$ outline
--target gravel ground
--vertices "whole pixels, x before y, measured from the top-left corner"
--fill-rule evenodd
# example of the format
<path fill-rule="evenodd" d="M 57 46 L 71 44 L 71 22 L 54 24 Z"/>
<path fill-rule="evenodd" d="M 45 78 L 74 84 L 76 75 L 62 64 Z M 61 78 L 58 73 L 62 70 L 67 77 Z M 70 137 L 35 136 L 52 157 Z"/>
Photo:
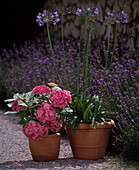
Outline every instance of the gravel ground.
<path fill-rule="evenodd" d="M 59 159 L 55 161 L 47 162 L 38 162 L 32 161 L 32 158 L 29 149 L 28 144 L 28 140 L 25 136 L 22 131 L 22 127 L 18 123 L 19 119 L 18 116 L 6 116 L 3 114 L 5 110 L 0 110 L 0 170 L 9 170 L 7 169 L 14 170 L 45 170 L 49 169 L 54 170 L 80 170 L 78 169 L 87 170 L 124 170 L 128 168 L 121 167 L 117 161 L 113 158 L 107 158 L 96 160 L 86 160 L 74 159 L 72 155 L 72 152 L 70 147 L 66 136 L 61 136 L 61 141 Z M 132 170 L 136 170 L 134 169 L 132 168 Z"/>

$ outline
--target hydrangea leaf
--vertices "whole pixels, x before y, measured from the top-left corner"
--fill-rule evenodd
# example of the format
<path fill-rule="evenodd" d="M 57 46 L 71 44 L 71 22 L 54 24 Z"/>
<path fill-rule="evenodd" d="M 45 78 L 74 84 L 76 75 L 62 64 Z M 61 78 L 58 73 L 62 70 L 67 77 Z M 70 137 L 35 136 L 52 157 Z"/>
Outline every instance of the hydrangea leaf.
<path fill-rule="evenodd" d="M 3 114 L 7 115 L 13 115 L 19 113 L 16 111 L 8 111 Z"/>
<path fill-rule="evenodd" d="M 3 101 L 5 102 L 12 102 L 16 99 L 13 98 L 11 99 L 7 99 Z"/>
<path fill-rule="evenodd" d="M 18 105 L 27 106 L 22 100 L 18 99 Z"/>
<path fill-rule="evenodd" d="M 31 90 L 29 93 L 28 91 L 25 95 L 26 99 L 26 101 L 30 101 L 33 100 L 34 96 L 34 94 Z"/>
<path fill-rule="evenodd" d="M 7 105 L 8 107 L 12 107 L 12 104 L 14 103 L 8 103 Z"/>
<path fill-rule="evenodd" d="M 63 90 L 61 88 L 56 86 L 57 87 L 53 87 L 52 90 Z"/>

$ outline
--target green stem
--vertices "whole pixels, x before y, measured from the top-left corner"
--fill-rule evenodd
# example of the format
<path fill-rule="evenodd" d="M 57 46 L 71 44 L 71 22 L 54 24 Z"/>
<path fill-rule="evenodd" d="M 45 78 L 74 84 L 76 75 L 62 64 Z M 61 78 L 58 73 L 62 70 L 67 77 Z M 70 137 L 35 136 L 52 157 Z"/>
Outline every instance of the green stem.
<path fill-rule="evenodd" d="M 81 49 L 81 45 L 82 35 L 82 21 L 80 21 L 80 40 L 79 51 L 77 65 L 77 98 L 79 95 L 79 61 Z"/>
<path fill-rule="evenodd" d="M 107 67 L 108 60 L 109 48 L 110 38 L 111 28 L 111 24 L 109 24 L 109 28 L 108 41 L 107 53 L 106 58 L 105 67 L 104 76 L 101 88 L 101 91 L 99 97 L 99 104 L 101 99 L 102 93 L 103 88 L 106 75 Z"/>
<path fill-rule="evenodd" d="M 49 42 L 52 56 L 53 63 L 57 76 L 59 79 L 62 86 L 63 89 L 64 87 L 64 86 L 58 72 L 55 64 L 54 55 L 52 46 L 50 34 L 49 29 L 49 23 L 47 23 L 47 30 Z"/>
<path fill-rule="evenodd" d="M 104 98 L 106 94 L 106 92 L 108 85 L 110 72 L 111 67 L 113 60 L 115 49 L 115 48 L 117 41 L 117 28 L 118 24 L 116 23 L 115 37 L 114 42 L 113 52 L 112 55 L 109 68 L 108 70 L 108 74 L 107 83 L 105 88 L 105 92 L 103 97 L 102 104 L 104 102 Z"/>
<path fill-rule="evenodd" d="M 93 24 L 91 21 L 91 27 L 89 31 L 89 35 L 87 47 L 87 53 L 86 60 L 86 64 L 85 77 L 85 91 L 83 92 L 85 92 L 84 96 L 84 100 L 86 100 L 86 92 L 87 84 L 87 80 L 88 66 L 89 55 L 90 45 L 92 33 L 92 28 L 93 30 L 92 24 Z"/>
<path fill-rule="evenodd" d="M 83 87 L 82 91 L 83 95 L 83 100 L 84 102 L 84 98 L 85 84 L 84 80 L 85 78 L 85 68 L 86 62 L 85 64 L 86 52 L 86 46 L 87 32 L 87 26 L 88 20 L 88 16 L 86 16 L 86 20 L 85 31 L 85 41 L 84 48 L 85 52 L 84 53 L 83 66 Z"/>
<path fill-rule="evenodd" d="M 64 43 L 63 28 L 63 18 L 61 14 L 61 28 L 62 40 L 63 50 L 64 62 L 65 76 L 67 87 L 68 91 L 69 90 L 69 86 L 67 76 L 66 62 L 65 56 L 65 52 Z"/>

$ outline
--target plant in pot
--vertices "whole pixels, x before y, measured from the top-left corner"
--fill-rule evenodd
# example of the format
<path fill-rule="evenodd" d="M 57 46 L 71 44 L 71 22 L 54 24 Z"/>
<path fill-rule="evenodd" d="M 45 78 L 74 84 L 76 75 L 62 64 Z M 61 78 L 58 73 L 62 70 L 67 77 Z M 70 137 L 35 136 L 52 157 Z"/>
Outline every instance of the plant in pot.
<path fill-rule="evenodd" d="M 63 111 L 62 110 L 66 108 L 69 103 L 71 103 L 71 96 L 69 91 L 63 90 L 56 84 L 54 83 L 48 83 L 49 87 L 44 85 L 38 86 L 37 86 L 31 91 L 26 93 L 20 94 L 19 93 L 15 94 L 14 95 L 12 99 L 8 99 L 4 101 L 7 102 L 11 102 L 7 105 L 12 108 L 13 111 L 11 111 L 5 112 L 5 115 L 11 115 L 16 114 L 18 113 L 21 120 L 20 120 L 19 124 L 23 124 L 23 131 L 25 135 L 29 138 L 29 145 L 33 160 L 38 161 L 49 161 L 58 159 L 60 146 L 60 133 L 58 133 L 60 130 L 62 126 L 62 122 L 60 116 L 59 118 L 59 113 Z"/>
<path fill-rule="evenodd" d="M 98 9 L 90 5 L 86 8 L 82 7 L 77 9 L 76 14 L 80 22 L 80 40 L 78 52 L 77 71 L 77 93 L 72 95 L 72 102 L 69 106 L 69 108 L 65 109 L 60 115 L 62 122 L 66 125 L 66 129 L 74 157 L 84 159 L 98 159 L 104 157 L 109 137 L 111 130 L 114 125 L 114 121 L 110 119 L 111 111 L 104 109 L 104 101 L 107 91 L 108 84 L 109 80 L 109 76 L 114 55 L 117 38 L 117 25 L 120 23 L 127 23 L 127 14 L 124 13 L 124 11 L 118 12 L 120 11 L 114 12 L 116 11 L 109 12 L 105 18 L 105 22 L 102 24 L 106 24 L 108 27 L 108 40 L 107 51 L 105 61 L 104 75 L 99 95 L 87 95 L 86 91 L 88 84 L 88 68 L 89 56 L 91 40 L 92 32 L 95 27 L 94 26 L 95 21 L 98 14 Z M 70 89 L 68 82 L 66 64 L 66 58 L 64 49 L 63 19 L 63 15 L 69 13 L 67 9 L 65 10 L 62 8 L 49 13 L 48 11 L 44 10 L 43 13 L 39 13 L 37 17 L 37 21 L 39 24 L 41 26 L 45 24 L 47 25 L 48 38 L 51 50 L 53 62 L 57 75 L 60 81 L 62 88 L 64 85 L 55 64 L 53 49 L 49 29 L 49 23 L 57 24 L 57 22 L 61 21 L 61 30 L 63 49 L 64 62 L 63 63 L 65 67 L 65 75 L 66 85 L 67 89 Z M 85 34 L 84 41 L 84 52 L 83 77 L 82 88 L 80 87 L 79 66 L 80 57 L 81 53 L 81 49 L 83 29 L 83 23 L 85 17 L 85 27 L 84 34 Z M 115 36 L 113 46 L 113 50 L 112 55 L 109 51 L 109 45 L 111 33 L 111 24 L 115 25 Z M 108 59 L 110 57 L 109 67 L 108 65 Z"/>

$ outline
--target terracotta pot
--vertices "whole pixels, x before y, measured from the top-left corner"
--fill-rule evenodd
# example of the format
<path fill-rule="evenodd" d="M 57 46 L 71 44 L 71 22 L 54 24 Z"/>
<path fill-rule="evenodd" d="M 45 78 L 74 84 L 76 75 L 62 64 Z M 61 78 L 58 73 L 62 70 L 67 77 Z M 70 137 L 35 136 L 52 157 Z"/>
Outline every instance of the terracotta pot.
<path fill-rule="evenodd" d="M 110 134 L 111 130 L 114 125 L 115 124 L 113 120 L 111 120 L 107 123 L 101 123 L 97 125 L 97 130 L 94 130 L 92 124 L 84 123 L 80 123 L 76 132 L 74 136 L 73 137 L 74 128 L 71 132 L 70 128 L 70 124 L 69 126 L 67 126 L 66 130 L 67 134 L 71 147 L 74 158 L 85 159 L 99 159 L 104 157 L 108 143 L 108 141 Z"/>
<path fill-rule="evenodd" d="M 60 145 L 60 134 L 58 133 L 56 134 L 49 135 L 39 140 L 37 140 L 29 139 L 29 146 L 32 156 L 32 157 L 34 161 L 42 161 L 42 162 L 46 161 L 50 161 L 57 160 L 59 155 Z"/>

